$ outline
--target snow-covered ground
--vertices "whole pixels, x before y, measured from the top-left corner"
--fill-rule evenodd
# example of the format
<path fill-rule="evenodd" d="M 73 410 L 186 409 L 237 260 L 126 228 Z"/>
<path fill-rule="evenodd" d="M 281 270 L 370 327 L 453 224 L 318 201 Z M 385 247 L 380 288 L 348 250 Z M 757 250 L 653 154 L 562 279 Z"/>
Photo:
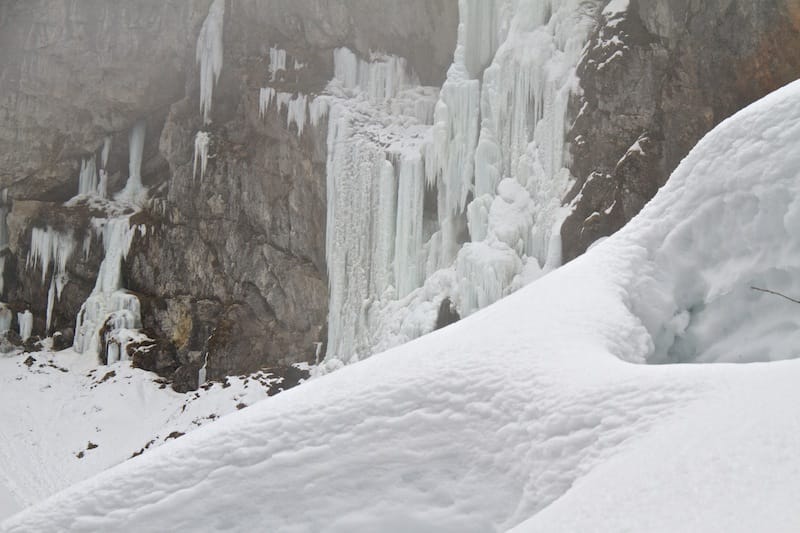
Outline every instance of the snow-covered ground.
<path fill-rule="evenodd" d="M 229 387 L 218 383 L 196 393 L 180 394 L 161 382 L 155 374 L 132 368 L 128 362 L 98 367 L 93 358 L 67 350 L 58 353 L 47 352 L 0 356 L 0 518 L 4 518 L 23 508 L 123 461 L 143 450 L 147 451 L 233 411 L 267 397 L 267 391 L 274 378 L 260 374 L 245 378 L 233 377 L 228 379 Z"/>
<path fill-rule="evenodd" d="M 766 361 L 796 357 L 800 307 L 779 297 L 750 289 L 754 286 L 800 295 L 800 82 L 795 82 L 731 118 L 700 142 L 652 203 L 622 231 L 577 260 L 457 324 L 264 401 L 72 487 L 2 523 L 2 531 L 127 531 L 200 530 L 307 532 L 408 531 L 617 531 L 799 531 L 800 482 L 800 360 L 742 365 L 720 364 L 644 365 L 631 362 L 696 361 Z M 64 447 L 74 452 L 84 437 Z"/>

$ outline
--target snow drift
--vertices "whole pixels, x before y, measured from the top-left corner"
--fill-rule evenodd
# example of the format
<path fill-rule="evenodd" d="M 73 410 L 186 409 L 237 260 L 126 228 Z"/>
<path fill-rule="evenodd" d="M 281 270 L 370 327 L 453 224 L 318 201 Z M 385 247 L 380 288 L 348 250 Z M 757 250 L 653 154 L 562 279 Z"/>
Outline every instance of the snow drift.
<path fill-rule="evenodd" d="M 678 361 L 761 361 L 792 357 L 798 330 L 796 304 L 750 289 L 751 285 L 797 294 L 800 263 L 800 85 L 797 81 L 730 118 L 698 144 L 652 203 L 623 231 L 595 247 L 590 253 L 522 290 L 452 326 L 274 397 L 65 491 L 3 523 L 3 531 L 88 530 L 141 531 L 181 530 L 288 531 L 501 531 L 518 526 L 518 531 L 787 531 L 800 529 L 800 513 L 793 511 L 800 488 L 797 427 L 800 423 L 800 361 L 750 365 L 637 365 L 628 363 Z"/>

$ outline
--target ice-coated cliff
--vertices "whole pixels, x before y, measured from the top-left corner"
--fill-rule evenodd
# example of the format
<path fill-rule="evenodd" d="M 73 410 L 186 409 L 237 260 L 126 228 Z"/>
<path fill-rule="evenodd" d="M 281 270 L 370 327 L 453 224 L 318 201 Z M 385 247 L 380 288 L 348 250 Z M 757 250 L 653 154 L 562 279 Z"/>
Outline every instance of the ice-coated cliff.
<path fill-rule="evenodd" d="M 81 1 L 7 2 L 0 7 L 0 188 L 0 254 L 2 297 L 14 314 L 9 328 L 30 330 L 31 339 L 55 333 L 82 346 L 89 338 L 84 303 L 95 302 L 91 330 L 102 330 L 108 316 L 131 312 L 119 325 L 141 324 L 156 344 L 138 362 L 174 379 L 182 390 L 194 387 L 201 367 L 210 378 L 315 359 L 321 342 L 329 369 L 430 332 L 436 325 L 477 311 L 582 253 L 589 245 L 619 228 L 643 206 L 700 136 L 734 111 L 797 76 L 798 12 L 791 1 L 730 1 L 722 16 L 716 2 L 529 0 L 413 0 L 406 2 L 275 0 L 111 1 L 98 10 Z M 120 281 L 111 289 L 97 289 L 109 268 Z M 45 262 L 46 241 L 61 246 Z M 125 303 L 111 299 L 124 287 Z"/>

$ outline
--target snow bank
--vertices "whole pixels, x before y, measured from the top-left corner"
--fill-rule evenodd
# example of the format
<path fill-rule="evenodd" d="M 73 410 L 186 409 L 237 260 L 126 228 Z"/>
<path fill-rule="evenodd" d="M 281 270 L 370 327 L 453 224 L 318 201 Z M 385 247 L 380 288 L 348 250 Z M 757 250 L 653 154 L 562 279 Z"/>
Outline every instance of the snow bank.
<path fill-rule="evenodd" d="M 770 346 L 763 353 L 784 353 L 788 327 L 773 327 L 774 313 L 735 322 L 745 333 L 707 326 L 730 321 L 735 312 L 714 303 L 748 293 L 748 303 L 761 313 L 784 303 L 740 288 L 756 281 L 789 291 L 799 260 L 795 201 L 800 185 L 800 85 L 799 81 L 741 112 L 705 138 L 677 170 L 673 179 L 626 229 L 592 249 L 588 254 L 459 323 L 289 391 L 76 486 L 2 524 L 3 531 L 73 530 L 160 531 L 167 522 L 174 529 L 304 531 L 503 531 L 525 522 L 519 531 L 743 531 L 800 529 L 800 514 L 792 511 L 800 486 L 795 429 L 800 422 L 800 361 L 755 365 L 635 365 L 624 362 L 652 360 L 666 329 L 688 337 L 696 323 L 706 335 L 698 360 L 725 349 L 729 335 L 738 335 L 737 351 Z M 676 328 L 672 320 L 688 304 L 693 315 L 685 328 Z M 789 321 L 796 308 L 783 309 L 783 321 Z"/>
<path fill-rule="evenodd" d="M 62 352 L 13 353 L 0 356 L 0 502 L 0 520 L 63 489 L 124 461 L 134 454 L 148 453 L 159 446 L 231 412 L 267 397 L 269 389 L 279 378 L 260 373 L 244 377 L 229 377 L 226 384 L 210 384 L 191 394 L 177 394 L 154 374 L 132 368 L 128 362 L 98 367 L 93 359 L 66 349 Z M 29 356 L 34 360 L 29 367 L 25 362 Z"/>

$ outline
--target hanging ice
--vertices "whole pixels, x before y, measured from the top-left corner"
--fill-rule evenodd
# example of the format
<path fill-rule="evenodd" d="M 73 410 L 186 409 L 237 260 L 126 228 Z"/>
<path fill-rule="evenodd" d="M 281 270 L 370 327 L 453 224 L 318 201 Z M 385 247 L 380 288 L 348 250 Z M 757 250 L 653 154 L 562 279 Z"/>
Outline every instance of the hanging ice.
<path fill-rule="evenodd" d="M 214 87 L 218 80 L 223 66 L 223 34 L 225 7 L 225 0 L 214 0 L 211 5 L 198 37 L 196 49 L 196 60 L 200 67 L 200 109 L 205 125 L 211 122 L 210 115 L 212 104 Z"/>
<path fill-rule="evenodd" d="M 52 315 L 56 301 L 60 298 L 62 292 L 68 281 L 66 266 L 75 248 L 75 241 L 72 234 L 63 233 L 48 227 L 46 228 L 33 228 L 31 234 L 31 244 L 26 263 L 27 268 L 41 268 L 41 282 L 44 286 L 50 273 L 50 277 L 47 301 L 46 324 L 46 334 L 49 334 L 52 321 Z"/>
<path fill-rule="evenodd" d="M 129 135 L 129 176 L 124 189 L 116 195 L 116 200 L 139 205 L 143 202 L 147 195 L 147 189 L 143 186 L 141 173 L 146 132 L 146 122 L 142 120 L 134 125 Z"/>
<path fill-rule="evenodd" d="M 13 317 L 13 312 L 5 303 L 0 303 L 0 334 L 8 332 L 11 328 Z"/>
<path fill-rule="evenodd" d="M 286 70 L 287 59 L 287 55 L 286 51 L 275 47 L 271 47 L 269 52 L 270 60 L 269 66 L 270 80 L 272 82 L 276 81 L 278 73 Z"/>
<path fill-rule="evenodd" d="M 417 77 L 409 72 L 405 59 L 396 56 L 373 54 L 369 61 L 364 60 L 358 57 L 348 48 L 339 48 L 334 51 L 334 78 L 340 82 L 345 89 L 352 90 L 356 89 L 373 101 L 385 101 L 394 98 L 402 90 L 419 84 Z"/>
<path fill-rule="evenodd" d="M 94 289 L 78 314 L 75 331 L 74 348 L 76 352 L 82 353 L 87 352 L 97 354 L 106 346 L 102 342 L 109 340 L 101 338 L 101 330 L 106 326 L 107 331 L 112 334 L 120 330 L 139 329 L 141 325 L 139 300 L 136 296 L 125 290 L 122 281 L 122 264 L 128 252 L 134 236 L 139 228 L 131 225 L 128 217 L 107 219 L 92 219 L 93 228 L 102 238 L 105 255 L 100 267 Z"/>
<path fill-rule="evenodd" d="M 209 156 L 210 134 L 207 132 L 200 131 L 196 134 L 194 148 L 193 178 L 197 178 L 198 165 L 200 169 L 200 178 L 203 179 L 206 171 Z"/>
<path fill-rule="evenodd" d="M 0 192 L 0 297 L 2 297 L 4 290 L 6 251 L 9 246 L 9 233 L 7 220 L 10 207 L 10 202 L 7 189 L 3 189 Z"/>
<path fill-rule="evenodd" d="M 96 170 L 95 157 L 91 156 L 82 160 L 79 178 L 79 186 L 78 195 L 95 195 L 98 188 L 98 175 Z"/>
<path fill-rule="evenodd" d="M 422 106 L 412 112 L 404 96 L 415 85 L 402 60 L 375 55 L 367 62 L 345 48 L 334 51 L 335 77 L 327 89 L 331 97 L 312 101 L 312 122 L 318 100 L 330 105 L 328 148 L 328 235 L 327 248 L 331 294 L 327 362 L 354 360 L 371 351 L 370 345 L 384 348 L 432 329 L 438 302 L 449 296 L 463 317 L 493 302 L 560 263 L 560 226 L 568 210 L 561 205 L 571 183 L 565 139 L 567 105 L 571 91 L 576 87 L 575 69 L 593 21 L 586 13 L 586 0 L 459 0 L 460 22 L 454 59 L 434 109 Z M 389 174 L 381 171 L 380 149 L 369 147 L 381 138 L 390 138 L 381 147 L 395 170 L 396 202 L 393 252 L 388 254 L 384 245 L 390 226 L 375 216 L 377 204 L 389 201 L 379 191 Z M 373 111 L 371 118 L 353 111 L 366 102 L 383 103 L 397 116 L 433 117 L 433 125 L 418 143 L 409 142 L 410 133 Z M 387 276 L 381 267 L 390 260 L 392 273 Z M 337 110 L 346 99 L 350 115 Z"/>
<path fill-rule="evenodd" d="M 268 110 L 272 101 L 276 98 L 276 93 L 275 89 L 271 88 L 261 88 L 259 98 L 259 114 L 262 119 L 265 117 Z"/>
<path fill-rule="evenodd" d="M 21 312 L 17 315 L 20 336 L 23 342 L 26 341 L 31 337 L 33 328 L 33 317 L 32 313 L 28 310 Z"/>
<path fill-rule="evenodd" d="M 406 71 L 405 60 L 376 54 L 372 63 L 361 60 L 347 49 L 337 49 L 334 56 L 336 77 L 328 87 L 329 95 L 315 98 L 310 112 L 313 124 L 324 111 L 328 111 L 327 208 L 326 251 L 330 284 L 328 356 L 352 361 L 369 352 L 373 343 L 370 323 L 375 319 L 381 300 L 396 296 L 398 285 L 403 293 L 411 292 L 422 280 L 423 213 L 425 180 L 422 148 L 429 127 L 422 122 L 429 116 L 437 91 L 410 85 L 417 77 Z M 428 100 L 429 105 L 418 105 L 419 100 Z"/>

